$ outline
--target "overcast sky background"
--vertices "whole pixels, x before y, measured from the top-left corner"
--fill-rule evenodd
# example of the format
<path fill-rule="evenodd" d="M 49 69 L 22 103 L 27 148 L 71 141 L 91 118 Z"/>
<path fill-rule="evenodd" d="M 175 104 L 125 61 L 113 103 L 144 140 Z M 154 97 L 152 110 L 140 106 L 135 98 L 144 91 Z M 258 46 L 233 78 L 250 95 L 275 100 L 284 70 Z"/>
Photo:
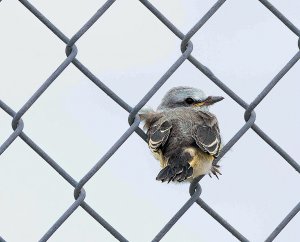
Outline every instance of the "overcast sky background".
<path fill-rule="evenodd" d="M 121 108 L 71 64 L 52 84 L 23 117 L 25 125 L 24 131 L 65 170 L 79 181 L 128 128 L 128 113 Z M 215 75 L 249 104 L 281 69 L 298 52 L 297 37 L 258 1 L 228 0 L 221 8 L 192 39 L 194 46 L 193 55 L 212 70 Z M 77 57 L 85 65 L 102 81 L 130 105 L 134 106 L 180 56 L 180 40 L 172 33 L 137 0 L 116 1 L 97 23 L 76 43 L 79 51 Z M 250 129 L 221 160 L 222 174 L 219 180 L 206 177 L 201 181 L 203 199 L 232 225 L 251 241 L 263 241 L 300 200 L 299 186 L 300 176 L 289 164 Z M 162 184 L 154 180 L 160 168 L 158 163 L 152 156 L 145 142 L 134 133 L 114 155 L 85 186 L 87 194 L 86 201 L 130 242 L 150 241 L 189 198 L 189 184 Z M 73 188 L 19 138 L 0 156 L 0 235 L 9 242 L 26 242 L 37 241 L 67 209 L 73 202 Z M 8 0 L 0 3 L 0 98 L 17 112 L 21 107 L 51 74 L 65 58 L 65 45 L 18 1 Z M 257 115 L 256 123 L 299 163 L 300 158 L 299 145 L 300 126 L 299 97 L 300 63 L 297 63 L 255 110 Z M 224 144 L 228 142 L 244 123 L 244 110 L 190 63 L 186 61 L 147 104 L 156 107 L 167 90 L 180 85 L 202 88 L 208 95 L 221 95 L 226 98 L 210 110 L 218 116 Z M 237 241 L 232 235 L 197 205 L 193 205 L 161 241 L 208 241 Z M 32 4 L 54 23 L 60 30 L 70 37 L 90 18 L 105 1 L 82 1 L 60 0 L 44 1 L 31 0 Z M 79 207 L 48 241 L 116 241 L 112 235 Z M 216 2 L 209 0 L 150 0 L 156 7 L 185 34 L 208 10 Z M 296 25 L 300 26 L 300 2 L 296 0 L 270 1 Z M 298 214 L 274 241 L 300 241 L 300 215 Z M 0 109 L 0 144 L 12 133 L 11 118 Z"/>

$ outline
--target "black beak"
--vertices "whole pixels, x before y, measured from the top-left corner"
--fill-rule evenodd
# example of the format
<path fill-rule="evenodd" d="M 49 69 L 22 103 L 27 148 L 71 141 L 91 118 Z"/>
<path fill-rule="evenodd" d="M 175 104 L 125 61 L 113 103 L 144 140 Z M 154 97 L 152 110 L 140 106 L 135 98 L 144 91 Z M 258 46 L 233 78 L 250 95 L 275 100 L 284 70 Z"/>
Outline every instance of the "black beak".
<path fill-rule="evenodd" d="M 210 96 L 205 100 L 204 101 L 204 105 L 211 105 L 224 99 L 224 97 L 218 96 Z"/>

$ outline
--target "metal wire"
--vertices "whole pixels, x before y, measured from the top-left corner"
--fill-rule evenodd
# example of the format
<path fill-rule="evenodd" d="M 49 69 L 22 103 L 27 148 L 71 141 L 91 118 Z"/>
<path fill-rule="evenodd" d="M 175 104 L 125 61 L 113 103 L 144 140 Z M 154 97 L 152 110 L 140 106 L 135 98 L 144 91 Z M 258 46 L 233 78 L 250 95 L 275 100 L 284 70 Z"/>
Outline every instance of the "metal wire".
<path fill-rule="evenodd" d="M 213 163 L 217 163 L 224 155 L 250 128 L 253 130 L 294 168 L 300 174 L 300 165 L 255 124 L 256 116 L 254 110 L 288 71 L 291 69 L 300 58 L 300 51 L 298 51 L 274 78 L 267 85 L 249 105 L 233 91 L 214 75 L 212 71 L 192 56 L 193 46 L 191 39 L 220 8 L 227 0 L 218 0 L 209 10 L 185 35 L 178 29 L 161 13 L 148 0 L 140 0 L 141 3 L 153 14 L 172 32 L 182 41 L 180 46 L 182 53 L 175 62 L 155 84 L 141 100 L 132 108 L 123 100 L 102 82 L 83 64 L 79 61 L 76 57 L 78 51 L 75 44 L 102 15 L 115 3 L 115 0 L 109 0 L 102 6 L 99 9 L 74 36 L 69 39 L 27 0 L 19 0 L 20 3 L 33 14 L 59 38 L 66 44 L 66 53 L 67 57 L 21 108 L 16 112 L 10 108 L 7 104 L 0 100 L 0 108 L 12 117 L 12 124 L 13 132 L 0 147 L 0 155 L 19 137 L 53 168 L 62 177 L 74 188 L 74 195 L 75 201 L 70 206 L 44 235 L 39 241 L 47 241 L 55 232 L 80 205 L 83 209 L 119 241 L 128 241 L 125 237 L 116 230 L 111 224 L 106 221 L 84 201 L 86 194 L 84 190 L 84 186 L 113 155 L 124 142 L 135 132 L 144 140 L 146 140 L 146 134 L 138 127 L 140 120 L 137 113 L 151 98 L 176 70 L 187 60 L 191 63 L 234 100 L 238 104 L 246 110 L 244 115 L 246 123 L 243 125 L 223 148 L 220 155 Z M 28 136 L 23 132 L 24 124 L 21 118 L 31 107 L 35 102 L 49 87 L 55 80 L 71 63 L 75 66 L 98 87 L 114 101 L 129 113 L 128 120 L 130 126 L 124 133 L 99 161 L 95 164 L 85 176 L 78 182 L 61 167 L 43 150 Z M 238 231 L 223 218 L 212 208 L 200 198 L 201 192 L 201 187 L 199 182 L 202 178 L 202 176 L 191 183 L 189 191 L 191 197 L 178 211 L 154 238 L 152 241 L 160 241 L 163 237 L 185 213 L 193 204 L 197 204 L 216 220 L 234 236 L 241 241 L 250 241 Z M 278 10 L 270 3 L 266 0 L 259 0 L 261 3 L 295 34 L 300 37 L 300 30 L 292 23 Z M 276 237 L 300 210 L 300 201 L 270 234 L 265 241 L 273 241 Z M 300 38 L 297 46 L 300 48 Z M 5 241 L 1 236 L 0 241 Z"/>

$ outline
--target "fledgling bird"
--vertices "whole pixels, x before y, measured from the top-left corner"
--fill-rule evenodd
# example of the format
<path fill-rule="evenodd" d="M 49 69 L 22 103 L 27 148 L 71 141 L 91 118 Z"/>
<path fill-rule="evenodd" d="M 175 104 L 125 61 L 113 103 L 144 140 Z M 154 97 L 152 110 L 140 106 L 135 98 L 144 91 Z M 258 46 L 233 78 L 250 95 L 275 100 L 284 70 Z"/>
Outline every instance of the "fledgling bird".
<path fill-rule="evenodd" d="M 148 145 L 155 158 L 159 160 L 162 169 L 155 179 L 168 182 L 173 181 L 181 182 L 186 180 L 191 181 L 198 176 L 213 173 L 217 178 L 220 173 L 218 165 L 213 165 L 212 162 L 219 154 L 221 147 L 221 138 L 217 118 L 209 111 L 208 107 L 217 102 L 223 100 L 223 97 L 213 96 L 206 97 L 202 90 L 190 87 L 174 87 L 166 93 L 156 111 L 149 108 L 143 108 L 139 113 L 141 120 L 145 122 L 145 129 L 147 129 Z"/>

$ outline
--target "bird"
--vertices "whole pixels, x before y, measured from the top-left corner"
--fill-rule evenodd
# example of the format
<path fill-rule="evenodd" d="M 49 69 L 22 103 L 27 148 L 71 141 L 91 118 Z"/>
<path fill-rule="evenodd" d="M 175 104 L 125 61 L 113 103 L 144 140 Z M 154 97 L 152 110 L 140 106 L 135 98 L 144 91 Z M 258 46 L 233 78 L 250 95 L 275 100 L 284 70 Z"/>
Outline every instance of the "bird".
<path fill-rule="evenodd" d="M 209 112 L 209 106 L 224 99 L 222 96 L 206 96 L 204 92 L 198 88 L 183 86 L 179 86 L 171 89 L 166 93 L 156 111 L 147 106 L 141 109 L 139 113 L 140 118 L 144 123 L 144 129 L 146 130 L 148 146 L 154 157 L 160 162 L 161 170 L 157 175 L 156 180 L 164 182 L 176 182 L 191 181 L 199 176 L 208 174 L 211 178 L 211 173 L 217 177 L 221 174 L 219 165 L 213 164 L 213 160 L 219 155 L 222 145 L 218 121 L 215 115 Z"/>

